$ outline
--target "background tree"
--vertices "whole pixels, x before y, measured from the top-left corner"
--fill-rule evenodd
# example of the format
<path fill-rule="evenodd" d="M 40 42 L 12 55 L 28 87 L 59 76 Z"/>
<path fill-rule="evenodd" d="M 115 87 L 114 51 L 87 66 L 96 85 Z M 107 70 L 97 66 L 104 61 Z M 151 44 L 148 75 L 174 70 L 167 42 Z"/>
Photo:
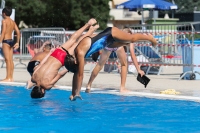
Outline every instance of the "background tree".
<path fill-rule="evenodd" d="M 88 21 L 88 19 L 92 17 L 97 19 L 100 25 L 100 29 L 104 29 L 106 26 L 107 22 L 109 19 L 109 6 L 108 4 L 109 0 L 86 0 L 88 1 L 82 0 L 30 0 L 6 0 L 6 6 L 9 6 L 15 9 L 16 13 L 16 22 L 18 23 L 22 20 L 28 25 L 33 25 L 33 27 L 63 27 L 71 30 L 75 30 L 82 26 L 83 25 Z"/>
<path fill-rule="evenodd" d="M 34 27 L 36 27 L 40 25 L 42 25 L 42 23 L 44 23 L 42 19 L 41 19 L 43 14 L 46 12 L 46 5 L 43 1 L 39 0 L 10 0 L 6 0 L 6 6 L 7 6 L 11 7 L 15 9 L 15 20 L 18 25 L 20 21 L 24 21 L 26 24 L 31 25 Z"/>

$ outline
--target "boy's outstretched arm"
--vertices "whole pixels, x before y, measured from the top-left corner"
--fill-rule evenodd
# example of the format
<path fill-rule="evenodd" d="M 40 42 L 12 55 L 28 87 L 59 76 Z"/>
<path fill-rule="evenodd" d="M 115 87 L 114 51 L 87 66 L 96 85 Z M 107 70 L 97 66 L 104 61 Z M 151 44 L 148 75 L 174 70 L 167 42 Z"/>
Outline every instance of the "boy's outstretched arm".
<path fill-rule="evenodd" d="M 15 50 L 19 48 L 20 34 L 20 32 L 15 22 L 15 26 L 14 29 L 17 35 L 17 40 L 14 46 L 14 48 Z"/>
<path fill-rule="evenodd" d="M 86 33 L 79 38 L 69 49 L 69 51 L 68 49 L 69 54 L 73 55 L 73 53 L 74 49 L 75 49 L 82 39 L 88 36 L 93 36 L 93 34 L 99 27 L 98 23 L 97 25 L 93 26 L 90 26 L 89 30 L 86 32 L 88 33 Z"/>
<path fill-rule="evenodd" d="M 145 75 L 144 71 L 141 70 L 138 63 L 137 58 L 136 58 L 134 50 L 136 50 L 134 48 L 134 44 L 132 43 L 130 43 L 130 51 L 131 57 L 137 71 L 137 72 L 141 74 L 141 76 Z"/>
<path fill-rule="evenodd" d="M 36 69 L 35 71 L 34 69 L 34 73 L 46 62 L 49 57 L 54 51 L 56 49 L 50 49 L 52 50 L 48 53 L 49 54 L 45 56 L 45 57 L 40 63 Z"/>
<path fill-rule="evenodd" d="M 59 72 L 58 73 L 56 77 L 52 80 L 50 84 L 53 85 L 55 85 L 57 81 L 65 75 L 68 71 L 64 66 L 64 70 L 63 70 Z"/>

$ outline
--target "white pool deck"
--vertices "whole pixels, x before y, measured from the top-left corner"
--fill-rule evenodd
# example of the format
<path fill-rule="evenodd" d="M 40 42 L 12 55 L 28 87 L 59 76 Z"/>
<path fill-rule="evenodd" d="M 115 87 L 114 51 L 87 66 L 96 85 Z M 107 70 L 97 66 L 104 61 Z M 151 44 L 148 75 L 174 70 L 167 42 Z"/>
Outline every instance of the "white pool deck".
<path fill-rule="evenodd" d="M 136 80 L 136 76 L 132 74 L 127 74 L 126 88 L 132 91 L 128 93 L 120 93 L 119 91 L 120 79 L 120 75 L 117 73 L 109 73 L 101 71 L 94 81 L 92 87 L 92 93 L 107 93 L 119 95 L 134 96 L 139 96 L 144 97 L 164 99 L 183 100 L 195 101 L 200 102 L 200 80 L 178 80 L 179 77 L 182 72 L 182 67 L 170 66 L 165 66 L 167 67 L 163 67 L 163 70 L 160 75 L 147 75 L 151 80 L 147 87 L 146 89 L 145 87 Z M 20 85 L 25 86 L 27 80 L 30 79 L 30 76 L 26 69 L 26 67 L 22 65 L 19 65 L 15 68 L 14 73 L 14 78 L 15 82 L 9 83 L 0 83 L 0 84 L 13 85 Z M 64 77 L 57 82 L 58 88 L 60 89 L 71 90 L 72 76 L 74 75 L 71 73 L 67 73 Z M 86 64 L 85 67 L 83 83 L 82 88 L 83 93 L 84 93 L 85 87 L 89 79 L 90 75 L 90 72 L 89 74 L 91 64 Z M 174 95 L 160 94 L 160 91 L 163 91 L 167 89 L 174 89 L 179 92 L 181 93 L 177 95 Z M 5 66 L 4 68 L 0 68 L 0 80 L 4 79 L 6 75 L 6 71 Z M 26 64 L 29 62 L 25 62 Z M 16 61 L 15 64 L 17 63 Z"/>

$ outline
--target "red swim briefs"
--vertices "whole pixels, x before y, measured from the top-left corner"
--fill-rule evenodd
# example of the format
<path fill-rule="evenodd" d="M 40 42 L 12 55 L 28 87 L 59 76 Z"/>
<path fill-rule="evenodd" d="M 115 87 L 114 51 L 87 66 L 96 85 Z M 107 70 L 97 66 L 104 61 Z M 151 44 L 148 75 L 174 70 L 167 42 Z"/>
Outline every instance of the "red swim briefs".
<path fill-rule="evenodd" d="M 64 61 L 67 54 L 66 52 L 58 48 L 49 56 L 51 56 L 55 58 L 61 62 L 62 66 L 64 66 Z"/>

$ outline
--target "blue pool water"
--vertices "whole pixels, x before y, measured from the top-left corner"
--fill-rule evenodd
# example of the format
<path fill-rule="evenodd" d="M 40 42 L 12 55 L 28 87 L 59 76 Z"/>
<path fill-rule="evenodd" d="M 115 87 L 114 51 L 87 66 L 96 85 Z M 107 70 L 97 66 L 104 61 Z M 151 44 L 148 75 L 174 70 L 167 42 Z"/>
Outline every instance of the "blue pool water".
<path fill-rule="evenodd" d="M 90 93 L 92 94 L 81 93 L 84 100 L 79 100 L 72 102 L 68 100 L 70 93 L 69 91 L 61 90 L 50 90 L 43 99 L 30 99 L 30 91 L 18 86 L 4 86 L 0 85 L 0 133 L 73 133 L 81 132 L 100 133 L 115 133 L 146 132 L 180 132 L 184 133 L 193 132 L 200 132 L 200 103 L 195 102 L 170 100 L 161 100 L 137 97 L 129 96 L 120 96 L 108 94 L 102 94 Z"/>

